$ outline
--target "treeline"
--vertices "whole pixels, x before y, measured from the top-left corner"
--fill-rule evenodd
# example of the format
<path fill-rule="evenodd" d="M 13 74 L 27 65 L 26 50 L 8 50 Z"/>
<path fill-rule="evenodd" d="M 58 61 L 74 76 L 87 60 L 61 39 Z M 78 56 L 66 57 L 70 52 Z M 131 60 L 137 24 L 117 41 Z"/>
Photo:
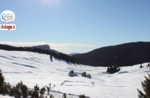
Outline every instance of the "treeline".
<path fill-rule="evenodd" d="M 74 58 L 81 64 L 93 66 L 107 66 L 107 67 L 112 65 L 125 66 L 129 66 L 146 62 L 150 62 L 150 42 L 135 42 L 131 43 L 127 43 L 118 45 L 110 46 L 99 48 L 89 52 L 81 54 L 77 54 L 72 56 Z"/>
<path fill-rule="evenodd" d="M 65 60 L 68 64 L 68 62 L 77 63 L 78 65 L 77 61 L 70 56 L 66 55 L 68 54 L 61 53 L 57 53 L 53 51 L 49 50 L 39 49 L 41 48 L 37 48 L 33 47 L 35 48 L 29 47 L 17 47 L 6 45 L 0 44 L 0 49 L 11 51 L 23 51 L 34 52 L 46 54 L 50 55 L 51 59 L 53 57 L 59 59 Z"/>
<path fill-rule="evenodd" d="M 34 89 L 30 89 L 24 84 L 23 84 L 22 80 L 21 82 L 16 84 L 15 86 L 11 86 L 9 83 L 8 81 L 8 83 L 6 82 L 1 70 L 0 68 L 0 94 L 5 95 L 14 96 L 16 98 L 56 98 L 51 94 L 50 93 L 53 89 L 55 86 L 54 84 L 52 87 L 51 83 L 47 86 L 41 88 L 37 85 L 34 86 Z M 85 95 L 79 95 L 79 98 L 88 98 L 90 97 L 86 97 Z M 66 93 L 64 93 L 63 96 L 63 98 L 67 98 Z M 46 90 L 47 92 L 48 95 L 45 94 Z"/>

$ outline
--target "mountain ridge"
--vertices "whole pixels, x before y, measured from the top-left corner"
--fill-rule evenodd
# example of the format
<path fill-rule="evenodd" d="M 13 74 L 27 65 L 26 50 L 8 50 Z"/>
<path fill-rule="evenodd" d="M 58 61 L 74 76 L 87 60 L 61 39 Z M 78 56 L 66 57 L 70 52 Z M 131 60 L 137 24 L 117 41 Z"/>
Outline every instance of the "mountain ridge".
<path fill-rule="evenodd" d="M 78 61 L 78 63 L 86 65 L 97 66 L 109 66 L 114 65 L 123 66 L 127 66 L 131 65 L 138 64 L 146 62 L 150 62 L 150 42 L 130 42 L 132 43 L 127 43 L 111 46 L 104 47 L 96 49 L 86 53 L 82 54 L 78 54 L 71 56 L 74 58 Z"/>

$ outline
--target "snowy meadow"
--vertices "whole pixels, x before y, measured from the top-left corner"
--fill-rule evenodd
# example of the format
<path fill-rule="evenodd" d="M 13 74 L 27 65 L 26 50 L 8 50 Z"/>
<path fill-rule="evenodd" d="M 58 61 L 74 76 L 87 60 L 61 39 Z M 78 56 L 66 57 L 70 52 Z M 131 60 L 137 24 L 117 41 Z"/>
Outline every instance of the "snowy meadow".
<path fill-rule="evenodd" d="M 51 91 L 50 94 L 52 94 L 57 98 L 62 98 L 64 92 L 65 93 L 67 94 L 67 98 L 78 98 L 78 95 L 85 94 L 85 95 L 90 97 L 91 98 L 138 98 L 138 95 L 137 88 L 141 90 L 142 90 L 141 84 L 141 80 L 142 82 L 145 76 L 150 72 L 149 68 L 145 68 L 148 63 L 141 64 L 145 67 L 143 68 L 139 68 L 140 64 L 135 65 L 126 67 L 121 67 L 121 69 L 118 73 L 110 74 L 102 73 L 107 70 L 107 67 L 95 67 L 84 65 L 79 65 L 70 63 L 66 63 L 65 61 L 54 58 L 51 61 L 49 55 L 36 53 L 32 52 L 14 51 L 10 51 L 0 50 L 0 67 L 5 78 L 5 81 L 10 83 L 14 87 L 18 82 L 23 81 L 23 83 L 27 85 L 32 90 L 37 83 L 40 88 L 49 84 L 50 83 L 56 86 L 52 89 L 55 91 Z M 91 75 L 91 78 L 83 77 L 80 75 L 82 72 L 86 72 L 86 73 Z M 71 70 L 75 70 L 73 71 L 79 74 L 76 76 L 69 76 L 68 74 Z M 0 98 L 9 98 L 8 96 L 4 96 L 0 95 Z M 45 96 L 49 96 L 46 91 Z"/>

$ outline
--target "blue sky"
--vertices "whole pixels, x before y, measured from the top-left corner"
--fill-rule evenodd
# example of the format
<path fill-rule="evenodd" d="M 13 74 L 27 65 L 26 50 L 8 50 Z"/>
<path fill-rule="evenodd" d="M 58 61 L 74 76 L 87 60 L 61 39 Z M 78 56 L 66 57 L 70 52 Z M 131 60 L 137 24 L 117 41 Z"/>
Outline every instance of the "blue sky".
<path fill-rule="evenodd" d="M 0 31 L 0 43 L 4 43 L 16 45 L 30 45 L 45 44 L 49 44 L 52 48 L 65 53 L 84 52 L 90 51 L 96 48 L 130 42 L 141 41 L 150 41 L 150 0 L 0 0 L 0 13 L 6 10 L 10 10 L 14 12 L 16 16 L 15 21 L 11 24 L 16 24 L 18 30 L 14 31 Z M 0 24 L 5 24 L 1 21 L 0 19 Z"/>

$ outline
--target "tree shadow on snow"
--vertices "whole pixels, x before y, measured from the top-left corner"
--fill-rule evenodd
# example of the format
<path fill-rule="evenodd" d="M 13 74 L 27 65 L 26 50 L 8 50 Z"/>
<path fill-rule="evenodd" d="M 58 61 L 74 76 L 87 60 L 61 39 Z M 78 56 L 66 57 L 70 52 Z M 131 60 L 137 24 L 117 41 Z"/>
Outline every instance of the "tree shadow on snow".
<path fill-rule="evenodd" d="M 128 73 L 128 71 L 121 71 L 123 72 L 118 72 L 118 74 L 121 74 Z"/>
<path fill-rule="evenodd" d="M 63 61 L 67 63 L 69 65 L 73 65 L 77 66 L 77 65 L 81 67 L 81 65 L 79 64 L 74 63 L 70 62 L 66 62 L 68 61 L 62 59 L 58 59 L 54 57 L 54 59 L 59 61 L 59 62 Z M 50 59 L 52 63 L 54 61 Z"/>
<path fill-rule="evenodd" d="M 53 62 L 53 59 L 50 58 L 50 61 Z"/>

